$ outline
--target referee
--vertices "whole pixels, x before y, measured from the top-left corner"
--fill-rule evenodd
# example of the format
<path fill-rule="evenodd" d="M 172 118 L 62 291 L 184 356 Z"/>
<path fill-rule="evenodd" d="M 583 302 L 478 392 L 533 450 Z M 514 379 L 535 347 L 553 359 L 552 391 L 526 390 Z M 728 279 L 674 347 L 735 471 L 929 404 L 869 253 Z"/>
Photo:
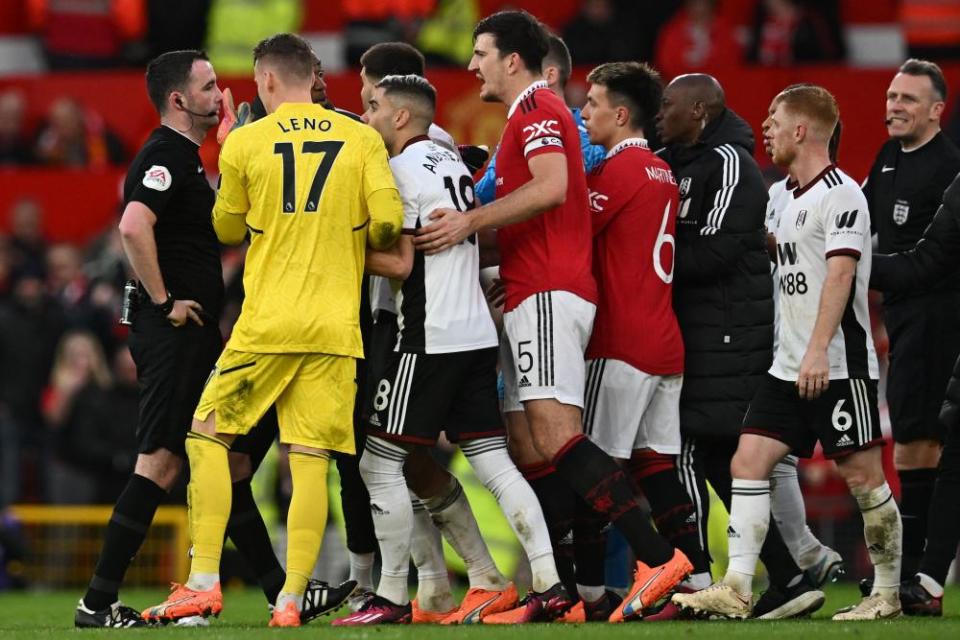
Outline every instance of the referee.
<path fill-rule="evenodd" d="M 954 271 L 948 277 L 905 292 L 884 291 L 884 319 L 890 343 L 889 371 L 886 391 L 895 443 L 894 461 L 901 483 L 901 511 L 903 523 L 903 578 L 915 575 L 924 549 L 929 509 L 946 430 L 938 418 L 946 385 L 960 348 L 960 284 Z M 864 187 L 880 254 L 887 254 L 909 250 L 917 243 L 935 215 L 944 192 L 960 169 L 960 151 L 940 130 L 940 120 L 948 94 L 942 70 L 930 61 L 907 59 L 892 80 L 886 94 L 886 123 L 890 139 L 881 147 Z"/>
<path fill-rule="evenodd" d="M 124 186 L 125 209 L 119 226 L 125 253 L 140 281 L 130 341 L 131 352 L 137 366 L 140 402 L 137 436 L 139 453 L 133 474 L 119 497 L 107 527 L 101 554 L 88 589 L 75 612 L 76 627 L 130 627 L 144 625 L 135 609 L 121 605 L 117 594 L 127 568 L 142 544 L 156 510 L 177 479 L 185 461 L 185 437 L 206 378 L 221 350 L 222 340 L 217 323 L 224 297 L 219 247 L 210 219 L 215 196 L 207 181 L 197 150 L 211 127 L 218 125 L 222 96 L 213 67 L 201 51 L 179 51 L 162 54 L 148 65 L 146 76 L 147 92 L 160 116 L 161 126 L 154 130 L 130 166 Z"/>

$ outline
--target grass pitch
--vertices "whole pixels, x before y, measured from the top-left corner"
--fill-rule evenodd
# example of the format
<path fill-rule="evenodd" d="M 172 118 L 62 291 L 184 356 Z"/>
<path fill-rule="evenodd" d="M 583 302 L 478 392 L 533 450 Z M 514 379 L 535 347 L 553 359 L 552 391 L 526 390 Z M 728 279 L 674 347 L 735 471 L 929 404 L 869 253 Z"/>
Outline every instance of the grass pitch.
<path fill-rule="evenodd" d="M 497 640 L 522 636 L 524 640 L 582 640 L 586 638 L 671 638 L 715 640 L 824 640 L 831 638 L 874 640 L 951 639 L 960 637 L 960 587 L 947 590 L 945 616 L 941 619 L 901 618 L 896 620 L 864 623 L 834 623 L 828 619 L 834 610 L 859 600 L 855 584 L 828 586 L 826 605 L 810 620 L 781 621 L 636 623 L 623 625 L 590 624 L 586 625 L 530 625 L 522 627 L 492 627 L 386 626 L 334 629 L 328 626 L 331 617 L 322 618 L 300 629 L 268 630 L 266 607 L 261 592 L 252 590 L 228 590 L 225 594 L 225 610 L 219 619 L 214 619 L 210 627 L 189 629 L 171 626 L 138 630 L 73 630 L 73 610 L 82 592 L 31 592 L 19 594 L 0 593 L 0 638 L 14 640 L 21 638 L 43 638 L 120 636 L 126 634 L 219 640 L 273 636 L 346 638 L 352 640 Z M 166 596 L 164 591 L 128 590 L 123 595 L 125 602 L 138 608 L 158 603 Z"/>

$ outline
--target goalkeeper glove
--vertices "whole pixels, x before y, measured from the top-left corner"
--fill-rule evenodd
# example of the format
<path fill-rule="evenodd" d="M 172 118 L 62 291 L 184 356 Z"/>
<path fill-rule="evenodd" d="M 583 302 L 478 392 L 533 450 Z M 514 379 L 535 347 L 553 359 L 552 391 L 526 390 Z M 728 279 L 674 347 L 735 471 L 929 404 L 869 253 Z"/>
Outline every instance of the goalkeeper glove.
<path fill-rule="evenodd" d="M 223 107 L 224 112 L 217 133 L 217 143 L 222 146 L 230 132 L 239 127 L 247 123 L 250 119 L 251 112 L 249 103 L 245 102 L 241 102 L 238 108 L 235 109 L 234 102 L 231 90 L 228 88 L 223 91 L 224 98 Z"/>
<path fill-rule="evenodd" d="M 475 173 L 483 167 L 489 157 L 489 149 L 484 145 L 458 145 L 458 150 L 464 163 L 472 173 Z"/>

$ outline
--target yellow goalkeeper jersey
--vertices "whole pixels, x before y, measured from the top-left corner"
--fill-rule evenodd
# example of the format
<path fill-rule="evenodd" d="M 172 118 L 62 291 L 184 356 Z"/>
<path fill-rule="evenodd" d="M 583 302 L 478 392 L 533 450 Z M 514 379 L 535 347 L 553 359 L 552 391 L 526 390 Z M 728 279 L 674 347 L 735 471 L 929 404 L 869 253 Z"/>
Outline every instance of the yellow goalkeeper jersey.
<path fill-rule="evenodd" d="M 318 105 L 286 102 L 270 115 L 230 133 L 218 158 L 221 178 L 212 220 L 219 239 L 226 244 L 240 244 L 248 230 L 251 238 L 243 276 L 245 300 L 227 347 L 239 351 L 259 353 L 324 353 L 362 358 L 363 352 L 359 326 L 360 289 L 364 267 L 367 232 L 371 223 L 389 223 L 398 231 L 402 222 L 402 209 L 383 141 L 374 129 Z M 373 212 L 368 206 L 373 195 L 384 190 L 375 200 L 392 204 Z"/>

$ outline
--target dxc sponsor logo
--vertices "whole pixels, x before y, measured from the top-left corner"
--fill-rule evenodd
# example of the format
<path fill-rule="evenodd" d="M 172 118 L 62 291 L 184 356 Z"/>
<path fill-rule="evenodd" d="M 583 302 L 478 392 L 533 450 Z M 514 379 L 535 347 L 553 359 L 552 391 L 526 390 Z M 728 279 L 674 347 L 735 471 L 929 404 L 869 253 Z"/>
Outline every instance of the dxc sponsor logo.
<path fill-rule="evenodd" d="M 553 119 L 545 120 L 528 125 L 523 128 L 523 132 L 527 134 L 524 142 L 528 143 L 535 138 L 548 135 L 559 136 L 560 132 L 558 128 L 558 121 Z"/>

